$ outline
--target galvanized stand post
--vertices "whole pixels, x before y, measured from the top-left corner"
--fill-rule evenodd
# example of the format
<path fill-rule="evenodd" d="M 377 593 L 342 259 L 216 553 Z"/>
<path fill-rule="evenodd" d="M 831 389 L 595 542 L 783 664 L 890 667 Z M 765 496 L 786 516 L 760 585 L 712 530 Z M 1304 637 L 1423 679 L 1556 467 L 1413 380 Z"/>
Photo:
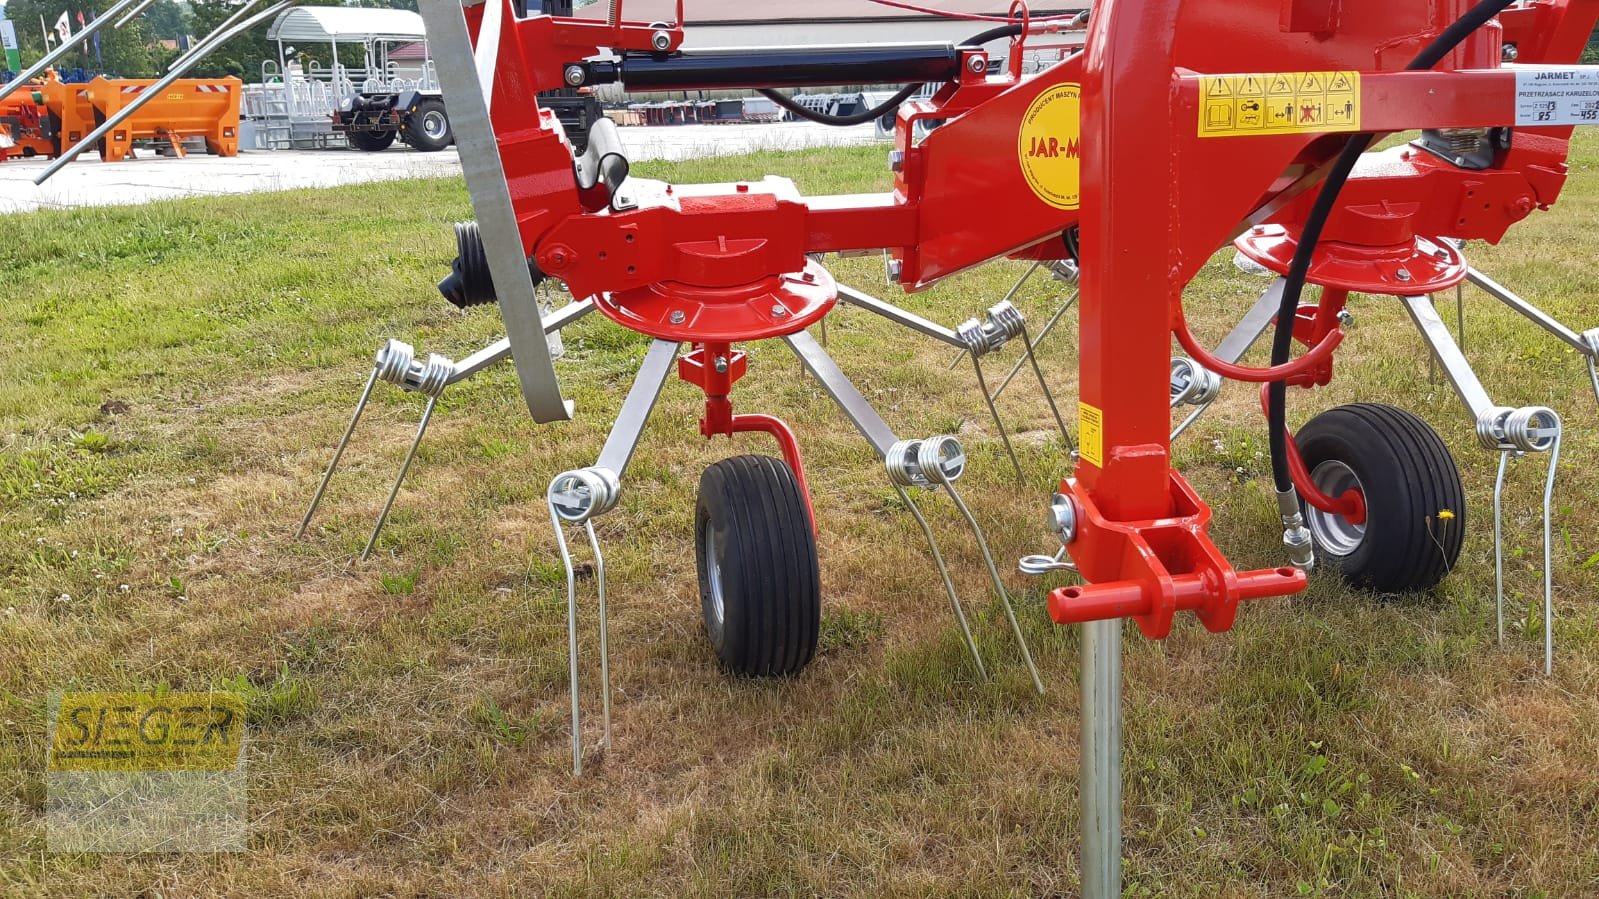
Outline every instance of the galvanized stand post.
<path fill-rule="evenodd" d="M 1080 776 L 1082 837 L 1081 870 L 1083 899 L 1118 899 L 1122 893 L 1121 873 L 1122 763 L 1121 733 L 1122 723 L 1121 691 L 1122 673 L 1121 648 L 1122 621 L 1117 619 L 1086 623 L 1082 628 L 1081 659 L 1081 747 Z"/>

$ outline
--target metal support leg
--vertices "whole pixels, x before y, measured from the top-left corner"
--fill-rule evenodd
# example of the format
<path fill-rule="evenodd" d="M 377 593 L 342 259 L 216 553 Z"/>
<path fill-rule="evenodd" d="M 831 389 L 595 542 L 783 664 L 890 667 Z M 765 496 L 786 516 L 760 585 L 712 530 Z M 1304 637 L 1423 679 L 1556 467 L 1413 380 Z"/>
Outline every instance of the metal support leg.
<path fill-rule="evenodd" d="M 599 640 L 601 660 L 603 733 L 602 745 L 608 751 L 612 745 L 611 704 L 611 680 L 609 666 L 608 637 L 608 616 L 604 559 L 591 519 L 583 524 L 594 556 L 598 599 L 599 625 Z"/>
<path fill-rule="evenodd" d="M 1081 651 L 1081 747 L 1080 780 L 1083 837 L 1081 865 L 1083 899 L 1118 899 L 1122 895 L 1121 872 L 1122 771 L 1121 640 L 1122 621 L 1118 619 L 1091 622 L 1083 625 Z"/>
<path fill-rule="evenodd" d="M 1507 469 L 1507 464 L 1512 454 L 1510 451 L 1501 451 L 1493 493 L 1493 500 L 1496 601 L 1496 625 L 1498 645 L 1502 650 L 1504 645 L 1504 585 L 1503 562 L 1502 507 L 1502 495 Z"/>

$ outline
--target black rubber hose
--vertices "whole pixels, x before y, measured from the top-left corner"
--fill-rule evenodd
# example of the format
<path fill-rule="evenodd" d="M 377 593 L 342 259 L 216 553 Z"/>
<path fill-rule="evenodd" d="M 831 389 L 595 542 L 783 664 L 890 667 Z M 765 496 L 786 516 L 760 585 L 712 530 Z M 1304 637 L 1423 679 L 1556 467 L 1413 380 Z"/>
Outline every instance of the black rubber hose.
<path fill-rule="evenodd" d="M 783 94 L 773 89 L 757 89 L 758 93 L 776 103 L 782 108 L 803 119 L 830 126 L 851 126 L 869 122 L 897 107 L 925 85 L 911 84 L 904 87 L 888 100 L 874 108 L 847 116 L 836 116 L 807 109 Z M 1028 27 L 1022 23 L 1016 22 L 991 28 L 962 41 L 960 47 L 979 47 L 989 42 L 1022 34 Z"/>
<path fill-rule="evenodd" d="M 1270 365 L 1287 363 L 1292 344 L 1293 326 L 1314 252 L 1339 195 L 1361 156 L 1376 139 L 1373 133 L 1358 133 L 1350 137 L 1332 166 L 1308 215 L 1285 281 L 1274 334 Z M 1483 0 L 1431 41 L 1406 67 L 1407 71 L 1431 69 L 1471 34 L 1512 4 L 1516 0 Z M 1284 492 L 1293 487 L 1288 464 L 1286 418 L 1286 381 L 1276 381 L 1269 384 L 1267 413 L 1272 470 L 1276 490 Z"/>
<path fill-rule="evenodd" d="M 797 116 L 806 120 L 832 126 L 848 126 L 861 124 L 872 121 L 887 112 L 897 107 L 921 88 L 922 84 L 911 84 L 905 86 L 887 100 L 873 108 L 847 116 L 836 116 L 807 109 L 787 96 L 773 89 L 758 89 L 758 93 Z"/>

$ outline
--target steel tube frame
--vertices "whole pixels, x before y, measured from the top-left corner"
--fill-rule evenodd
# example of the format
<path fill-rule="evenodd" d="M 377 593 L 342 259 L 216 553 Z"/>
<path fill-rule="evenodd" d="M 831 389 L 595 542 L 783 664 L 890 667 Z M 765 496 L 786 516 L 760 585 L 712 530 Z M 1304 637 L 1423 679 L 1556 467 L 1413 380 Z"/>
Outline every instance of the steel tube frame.
<path fill-rule="evenodd" d="M 807 332 L 799 331 L 782 338 L 794 352 L 804 366 L 822 385 L 837 405 L 858 429 L 880 458 L 885 458 L 898 439 L 892 430 L 820 345 Z"/>
<path fill-rule="evenodd" d="M 418 6 L 431 41 L 454 51 L 441 53 L 434 61 L 450 111 L 451 123 L 469 192 L 480 227 L 486 255 L 519 378 L 520 389 L 536 423 L 570 420 L 573 406 L 562 395 L 539 316 L 539 308 L 489 112 L 503 6 L 498 2 L 487 2 L 479 37 L 481 55 L 474 55 L 462 7 L 457 0 L 420 0 Z"/>
<path fill-rule="evenodd" d="M 4 99 L 42 72 L 58 59 L 65 55 L 83 39 L 90 37 L 106 25 L 125 8 L 139 2 L 139 0 L 120 0 L 79 32 L 62 41 L 56 49 L 48 53 L 10 82 L 0 85 L 0 100 Z"/>

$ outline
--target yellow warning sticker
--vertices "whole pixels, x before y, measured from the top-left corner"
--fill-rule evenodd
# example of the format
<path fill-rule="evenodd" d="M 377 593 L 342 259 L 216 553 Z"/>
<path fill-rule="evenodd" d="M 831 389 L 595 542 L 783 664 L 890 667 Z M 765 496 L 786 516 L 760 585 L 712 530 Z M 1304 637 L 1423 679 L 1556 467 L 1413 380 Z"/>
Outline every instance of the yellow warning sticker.
<path fill-rule="evenodd" d="M 1103 411 L 1084 402 L 1079 402 L 1079 454 L 1082 459 L 1098 467 L 1103 468 Z"/>
<path fill-rule="evenodd" d="M 1080 202 L 1080 84 L 1062 83 L 1047 87 L 1033 100 L 1023 117 L 1018 136 L 1018 156 L 1022 172 L 1029 186 L 1040 200 L 1057 209 L 1077 210 Z"/>
<path fill-rule="evenodd" d="M 1198 130 L 1198 137 L 1258 136 L 1275 134 L 1347 132 L 1360 130 L 1360 73 L 1352 72 L 1275 73 L 1201 76 L 1201 100 Z"/>

